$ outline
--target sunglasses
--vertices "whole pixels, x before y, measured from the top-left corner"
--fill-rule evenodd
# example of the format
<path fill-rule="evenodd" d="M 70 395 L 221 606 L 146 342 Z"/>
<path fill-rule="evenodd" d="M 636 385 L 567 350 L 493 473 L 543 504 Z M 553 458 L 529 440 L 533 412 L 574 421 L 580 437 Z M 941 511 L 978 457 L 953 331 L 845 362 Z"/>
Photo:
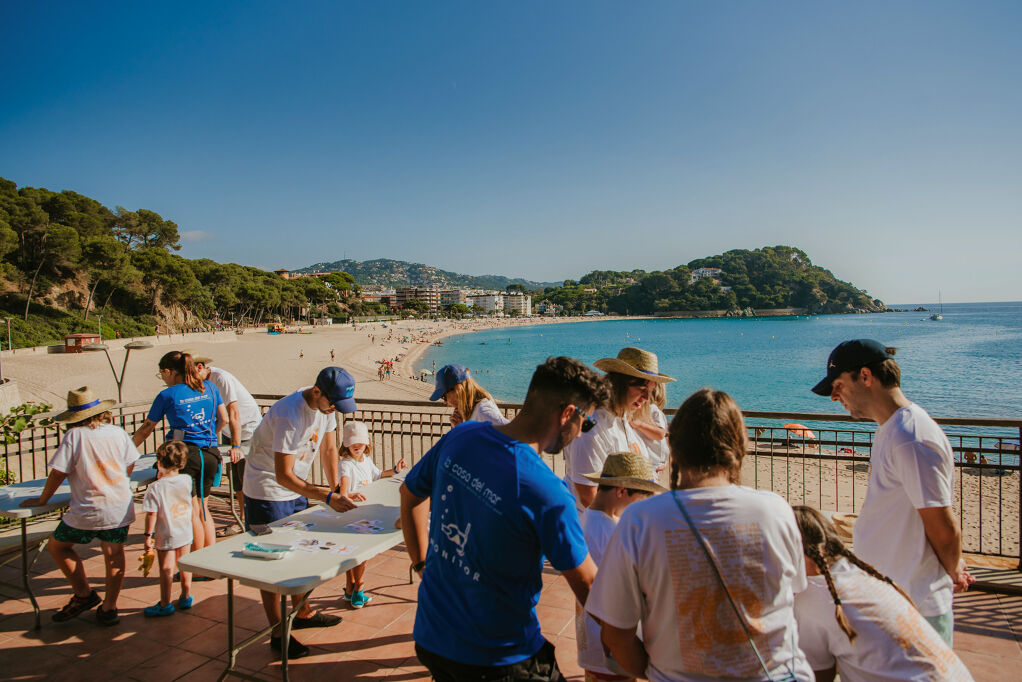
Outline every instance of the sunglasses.
<path fill-rule="evenodd" d="M 581 427 L 581 432 L 586 433 L 596 426 L 597 420 L 593 417 L 587 414 L 577 406 L 574 406 L 574 411 L 583 418 L 583 423 Z"/>

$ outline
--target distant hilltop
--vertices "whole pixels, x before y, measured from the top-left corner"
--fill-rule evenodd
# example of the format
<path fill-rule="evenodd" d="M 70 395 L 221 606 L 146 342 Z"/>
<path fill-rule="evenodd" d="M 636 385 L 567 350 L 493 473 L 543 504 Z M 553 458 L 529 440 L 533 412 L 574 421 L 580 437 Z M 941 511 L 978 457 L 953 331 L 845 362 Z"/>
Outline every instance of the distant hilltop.
<path fill-rule="evenodd" d="M 513 284 L 519 284 L 530 290 L 535 290 L 559 286 L 561 282 L 538 282 L 520 278 L 512 278 L 496 275 L 486 275 L 474 276 L 454 273 L 423 264 L 387 259 L 360 261 L 349 259 L 343 259 L 338 261 L 318 263 L 291 271 L 299 275 L 316 273 L 345 272 L 351 275 L 359 286 L 403 287 L 403 286 L 447 288 L 465 288 L 495 290 L 503 290 Z"/>

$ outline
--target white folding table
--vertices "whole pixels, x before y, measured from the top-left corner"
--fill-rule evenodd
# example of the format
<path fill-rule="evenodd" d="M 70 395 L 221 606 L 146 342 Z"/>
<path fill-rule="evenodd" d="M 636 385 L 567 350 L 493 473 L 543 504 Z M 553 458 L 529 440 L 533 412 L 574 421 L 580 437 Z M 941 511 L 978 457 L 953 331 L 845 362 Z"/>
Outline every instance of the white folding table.
<path fill-rule="evenodd" d="M 235 646 L 234 638 L 234 581 L 280 596 L 282 617 L 282 679 L 288 680 L 287 646 L 293 621 L 304 600 L 289 611 L 288 596 L 308 594 L 313 589 L 403 541 L 402 531 L 394 526 L 399 514 L 401 476 L 381 479 L 359 491 L 368 498 L 355 509 L 340 513 L 318 504 L 298 513 L 270 524 L 271 534 L 256 536 L 250 531 L 223 540 L 181 558 L 179 565 L 182 570 L 216 579 L 227 578 L 227 613 L 229 664 L 218 679 L 223 680 L 229 675 L 257 680 L 235 669 L 238 652 L 263 638 L 272 631 L 272 625 Z M 291 550 L 283 560 L 268 560 L 247 556 L 243 553 L 247 542 L 266 546 L 291 546 L 300 541 L 312 551 Z M 352 523 L 379 521 L 380 532 L 361 533 L 349 527 Z M 335 551 L 343 545 L 351 551 L 339 554 Z"/>
<path fill-rule="evenodd" d="M 69 482 L 65 480 L 46 504 L 34 507 L 20 507 L 21 501 L 42 495 L 46 479 L 36 479 L 0 487 L 0 516 L 20 520 L 21 530 L 22 579 L 23 587 L 29 598 L 35 614 L 35 628 L 39 629 L 41 625 L 40 609 L 30 588 L 27 534 L 27 524 L 29 519 L 44 515 L 69 504 L 71 497 Z M 146 455 L 135 462 L 130 479 L 130 486 L 133 493 L 143 486 L 156 481 L 155 455 Z M 45 540 L 39 551 L 45 546 Z"/>

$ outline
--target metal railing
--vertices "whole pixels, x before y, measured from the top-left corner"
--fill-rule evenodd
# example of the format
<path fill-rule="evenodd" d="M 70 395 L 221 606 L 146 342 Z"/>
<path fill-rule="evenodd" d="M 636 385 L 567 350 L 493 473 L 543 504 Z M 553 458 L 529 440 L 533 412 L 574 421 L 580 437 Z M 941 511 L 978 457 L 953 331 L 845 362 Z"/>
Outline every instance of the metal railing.
<path fill-rule="evenodd" d="M 747 411 L 750 447 L 742 468 L 743 484 L 774 491 L 793 504 L 805 504 L 832 511 L 856 513 L 865 499 L 876 425 L 843 415 Z M 962 528 L 964 552 L 1000 557 L 1020 557 L 1019 539 L 1022 534 L 1022 488 L 1020 484 L 1019 445 L 1022 440 L 1022 420 L 937 418 L 950 439 L 955 456 L 953 506 Z M 380 468 L 391 467 L 401 458 L 411 467 L 449 428 L 449 409 L 424 401 L 372 399 L 359 399 L 360 410 L 352 415 L 338 415 L 337 443 L 345 419 L 356 419 L 367 423 L 372 441 L 372 455 Z M 48 474 L 47 462 L 62 435 L 54 428 L 33 427 L 22 433 L 20 442 L 3 446 L 1 466 L 21 480 L 43 478 Z M 114 421 L 131 433 L 143 423 L 150 403 L 126 403 L 114 409 Z M 149 453 L 164 440 L 167 425 L 160 423 L 143 447 Z M 542 455 L 555 474 L 563 475 L 564 465 L 561 455 Z M 282 395 L 256 395 L 264 411 Z M 515 404 L 501 404 L 504 414 L 511 419 L 522 406 Z M 783 427 L 792 421 L 805 426 L 810 435 Z M 313 469 L 312 482 L 324 484 L 321 468 Z M 665 410 L 669 417 L 676 410 Z"/>

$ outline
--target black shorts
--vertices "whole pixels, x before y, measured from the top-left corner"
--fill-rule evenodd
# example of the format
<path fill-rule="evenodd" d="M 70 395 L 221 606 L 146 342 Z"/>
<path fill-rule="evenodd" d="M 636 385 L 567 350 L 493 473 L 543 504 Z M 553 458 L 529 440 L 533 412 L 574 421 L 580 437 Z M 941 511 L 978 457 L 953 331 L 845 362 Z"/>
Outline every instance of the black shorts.
<path fill-rule="evenodd" d="M 181 473 L 188 475 L 193 479 L 193 495 L 204 498 L 209 496 L 213 481 L 221 462 L 221 458 L 218 449 L 212 446 L 202 448 L 191 443 L 185 443 L 188 449 L 188 455 L 186 464 Z"/>
<path fill-rule="evenodd" d="M 475 666 L 451 660 L 427 650 L 416 643 L 415 648 L 418 659 L 430 672 L 435 682 L 563 682 L 564 678 L 557 665 L 553 646 L 547 641 L 536 654 L 529 658 L 514 664 L 503 666 Z"/>

